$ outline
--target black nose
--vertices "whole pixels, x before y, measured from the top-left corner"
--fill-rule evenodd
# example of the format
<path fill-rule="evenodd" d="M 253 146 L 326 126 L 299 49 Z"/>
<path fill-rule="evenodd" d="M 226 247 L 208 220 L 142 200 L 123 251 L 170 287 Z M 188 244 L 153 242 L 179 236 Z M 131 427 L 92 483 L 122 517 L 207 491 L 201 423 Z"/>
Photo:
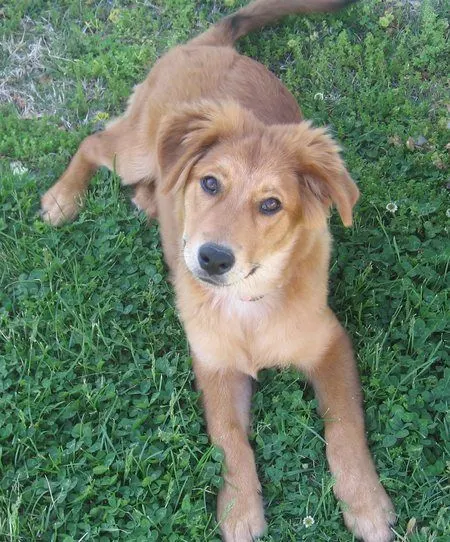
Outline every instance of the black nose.
<path fill-rule="evenodd" d="M 210 275 L 221 275 L 229 271 L 232 267 L 234 265 L 235 259 L 233 252 L 228 248 L 212 243 L 206 243 L 199 248 L 198 255 L 198 260 L 201 267 L 204 270 Z"/>

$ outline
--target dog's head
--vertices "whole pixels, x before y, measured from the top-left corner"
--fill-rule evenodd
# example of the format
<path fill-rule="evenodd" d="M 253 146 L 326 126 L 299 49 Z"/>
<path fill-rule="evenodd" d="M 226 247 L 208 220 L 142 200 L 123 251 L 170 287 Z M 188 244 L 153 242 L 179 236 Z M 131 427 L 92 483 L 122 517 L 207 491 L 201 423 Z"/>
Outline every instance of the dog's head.
<path fill-rule="evenodd" d="M 163 119 L 158 134 L 157 149 L 161 180 L 165 192 L 173 191 L 183 198 L 184 228 L 184 260 L 188 268 L 196 278 L 215 287 L 235 287 L 241 295 L 262 295 L 278 284 L 291 253 L 304 250 L 313 232 L 322 231 L 327 227 L 327 216 L 331 205 L 335 204 L 344 224 L 351 225 L 353 207 L 360 193 L 349 175 L 339 154 L 339 148 L 323 129 L 312 128 L 308 121 L 297 124 L 268 126 L 260 122 L 252 113 L 235 103 L 200 102 L 194 105 L 188 105 Z"/>

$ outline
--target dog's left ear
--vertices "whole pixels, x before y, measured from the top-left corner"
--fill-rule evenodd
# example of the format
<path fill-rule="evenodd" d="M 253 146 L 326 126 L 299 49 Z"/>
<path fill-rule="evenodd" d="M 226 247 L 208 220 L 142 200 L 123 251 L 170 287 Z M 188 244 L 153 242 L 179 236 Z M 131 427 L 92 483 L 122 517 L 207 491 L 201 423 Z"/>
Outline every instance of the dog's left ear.
<path fill-rule="evenodd" d="M 301 188 L 306 194 L 306 199 L 311 201 L 310 209 L 311 217 L 316 214 L 318 202 L 322 208 L 335 205 L 345 226 L 351 226 L 353 208 L 359 197 L 359 190 L 350 176 L 340 155 L 340 148 L 323 128 L 312 128 L 311 123 L 304 121 L 294 125 L 278 125 L 271 128 L 277 132 L 277 139 L 280 138 L 290 157 L 301 184 Z"/>
<path fill-rule="evenodd" d="M 163 117 L 157 135 L 156 148 L 161 182 L 165 193 L 181 189 L 186 182 L 192 168 L 206 153 L 213 146 L 228 137 L 238 137 L 258 122 L 252 114 L 234 102 L 225 102 L 201 101 L 196 103 L 182 105 L 178 110 Z"/>

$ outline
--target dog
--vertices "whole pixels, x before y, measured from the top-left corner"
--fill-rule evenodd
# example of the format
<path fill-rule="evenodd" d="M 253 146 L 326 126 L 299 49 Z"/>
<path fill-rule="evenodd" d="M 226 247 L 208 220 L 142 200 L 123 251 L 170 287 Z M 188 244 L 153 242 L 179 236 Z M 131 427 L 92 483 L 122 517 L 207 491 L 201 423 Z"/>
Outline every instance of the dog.
<path fill-rule="evenodd" d="M 134 185 L 134 203 L 150 217 L 158 216 L 165 258 L 176 293 L 177 306 L 189 341 L 197 385 L 202 394 L 210 440 L 224 450 L 224 485 L 218 496 L 217 515 L 225 542 L 248 542 L 264 533 L 266 526 L 260 485 L 248 436 L 252 380 L 262 368 L 294 366 L 304 372 L 313 386 L 325 424 L 326 452 L 337 498 L 343 502 L 343 517 L 351 533 L 367 542 L 386 542 L 392 539 L 393 507 L 379 480 L 366 441 L 359 378 L 349 338 L 326 302 L 331 239 L 327 222 L 330 207 L 334 204 L 345 226 L 349 226 L 359 193 L 339 153 L 339 148 L 327 132 L 304 121 L 296 100 L 277 78 L 258 62 L 237 53 L 233 46 L 237 39 L 288 14 L 333 10 L 349 2 L 340 0 L 257 0 L 225 18 L 194 39 L 167 52 L 152 69 L 146 80 L 135 87 L 125 113 L 101 132 L 85 138 L 60 180 L 42 198 L 43 220 L 55 226 L 77 217 L 91 177 L 101 165 L 117 172 L 125 185 Z"/>

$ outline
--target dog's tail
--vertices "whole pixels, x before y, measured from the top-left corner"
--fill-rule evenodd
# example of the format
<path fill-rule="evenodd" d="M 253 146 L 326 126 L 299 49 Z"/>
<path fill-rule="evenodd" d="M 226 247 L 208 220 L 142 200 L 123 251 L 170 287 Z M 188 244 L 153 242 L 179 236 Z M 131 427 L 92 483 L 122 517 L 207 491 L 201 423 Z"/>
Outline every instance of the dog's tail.
<path fill-rule="evenodd" d="M 197 45 L 231 46 L 240 38 L 255 30 L 260 28 L 285 16 L 297 13 L 308 13 L 332 11 L 358 0 L 254 0 L 253 2 L 221 20 L 204 33 L 193 39 L 191 43 Z"/>

